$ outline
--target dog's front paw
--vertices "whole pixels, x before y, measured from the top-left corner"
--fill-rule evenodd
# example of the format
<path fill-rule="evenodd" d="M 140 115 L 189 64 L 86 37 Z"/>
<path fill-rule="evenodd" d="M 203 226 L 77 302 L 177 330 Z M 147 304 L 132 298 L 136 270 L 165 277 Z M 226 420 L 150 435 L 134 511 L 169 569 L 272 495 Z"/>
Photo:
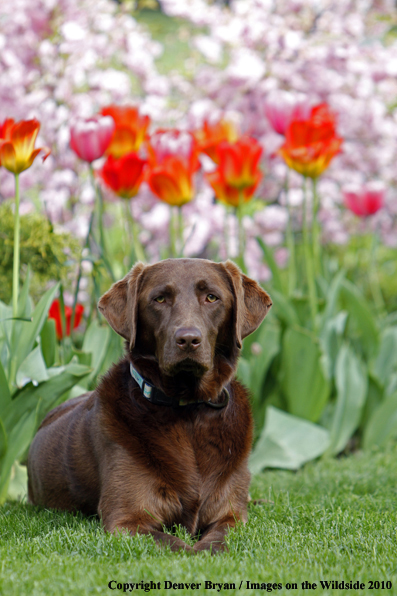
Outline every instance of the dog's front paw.
<path fill-rule="evenodd" d="M 168 534 L 158 531 L 154 531 L 152 534 L 156 542 L 161 546 L 169 546 L 172 552 L 177 552 L 181 551 L 186 552 L 194 552 L 192 547 L 185 542 L 181 539 L 172 535 Z"/>
<path fill-rule="evenodd" d="M 228 552 L 228 548 L 226 544 L 223 540 L 218 541 L 214 541 L 208 542 L 204 540 L 198 542 L 194 545 L 193 549 L 196 553 L 206 551 L 210 551 L 211 554 L 217 554 L 223 552 Z"/>

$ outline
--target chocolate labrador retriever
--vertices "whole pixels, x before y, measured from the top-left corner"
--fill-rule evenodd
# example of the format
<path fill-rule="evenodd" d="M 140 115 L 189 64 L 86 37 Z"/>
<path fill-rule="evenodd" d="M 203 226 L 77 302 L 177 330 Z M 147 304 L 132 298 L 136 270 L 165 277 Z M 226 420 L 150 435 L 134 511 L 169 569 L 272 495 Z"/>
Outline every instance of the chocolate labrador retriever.
<path fill-rule="evenodd" d="M 225 549 L 225 533 L 240 520 L 247 522 L 247 507 L 250 476 L 247 465 L 251 446 L 253 425 L 247 391 L 233 378 L 243 339 L 258 327 L 271 306 L 269 295 L 232 262 L 216 263 L 201 259 L 168 259 L 152 265 L 137 263 L 124 279 L 114 284 L 100 300 L 99 308 L 113 329 L 126 340 L 127 355 L 106 374 L 95 391 L 67 401 L 48 414 L 41 425 L 30 449 L 28 461 L 28 497 L 31 504 L 88 514 L 100 514 L 106 531 L 151 534 L 158 543 L 167 544 L 174 550 L 215 551 Z M 182 540 L 162 530 L 180 523 L 193 535 L 201 534 L 193 549 Z"/>

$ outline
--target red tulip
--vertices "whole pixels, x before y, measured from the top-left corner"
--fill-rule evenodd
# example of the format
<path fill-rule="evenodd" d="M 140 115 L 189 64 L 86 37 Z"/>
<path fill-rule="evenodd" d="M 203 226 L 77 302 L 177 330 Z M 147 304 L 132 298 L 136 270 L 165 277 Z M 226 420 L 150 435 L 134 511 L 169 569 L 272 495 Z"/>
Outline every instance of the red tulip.
<path fill-rule="evenodd" d="M 102 109 L 101 113 L 105 116 L 111 116 L 115 124 L 115 128 L 110 145 L 107 150 L 107 154 L 119 158 L 128 153 L 137 152 L 146 138 L 147 134 L 147 130 L 150 124 L 150 118 L 146 115 L 140 115 L 138 108 L 129 106 L 121 106 L 111 105 Z"/>
<path fill-rule="evenodd" d="M 374 214 L 383 207 L 385 194 L 385 185 L 381 182 L 374 181 L 363 185 L 362 187 L 354 186 L 347 186 L 342 190 L 345 204 L 347 208 L 360 217 L 367 217 Z"/>
<path fill-rule="evenodd" d="M 149 167 L 146 179 L 153 193 L 162 200 L 173 206 L 181 206 L 193 199 L 195 190 L 193 177 L 199 166 L 196 143 L 191 133 L 174 130 L 159 130 L 152 136 L 147 146 L 149 154 Z"/>
<path fill-rule="evenodd" d="M 219 164 L 218 146 L 224 141 L 231 143 L 235 142 L 238 137 L 238 132 L 236 127 L 230 122 L 222 119 L 213 124 L 205 121 L 202 129 L 196 130 L 193 134 L 197 142 L 199 152 L 202 152 L 209 156 L 216 164 Z"/>
<path fill-rule="evenodd" d="M 334 156 L 340 152 L 343 139 L 336 135 L 335 116 L 331 113 L 327 104 L 321 104 L 312 108 L 309 120 L 295 120 L 291 122 L 286 132 L 286 141 L 279 150 L 280 155 L 282 156 L 289 167 L 295 170 L 304 176 L 316 178 L 322 174 L 329 165 Z"/>
<path fill-rule="evenodd" d="M 45 151 L 43 161 L 47 158 L 51 151 L 46 147 L 34 148 L 36 139 L 40 128 L 40 124 L 38 120 L 34 119 L 15 123 L 13 119 L 7 119 L 0 127 L 0 161 L 1 165 L 14 174 L 18 174 L 32 166 L 34 160 L 41 151 Z"/>
<path fill-rule="evenodd" d="M 14 126 L 15 126 L 15 122 L 14 119 L 8 118 L 4 120 L 4 121 L 0 126 L 0 143 L 11 140 L 11 132 Z"/>
<path fill-rule="evenodd" d="M 119 159 L 115 159 L 111 154 L 107 159 L 99 174 L 104 182 L 109 187 L 119 196 L 126 199 L 134 197 L 138 192 L 144 176 L 144 170 L 147 160 L 142 159 L 135 153 L 128 153 Z"/>
<path fill-rule="evenodd" d="M 110 144 L 115 126 L 113 119 L 109 116 L 97 116 L 84 120 L 79 120 L 72 126 L 70 131 L 71 135 L 70 145 L 72 149 L 81 159 L 90 163 L 95 160 L 103 156 Z"/>
<path fill-rule="evenodd" d="M 59 341 L 64 337 L 62 326 L 62 321 L 60 303 L 58 299 L 57 299 L 53 301 L 49 310 L 49 318 L 55 320 L 56 334 Z M 66 334 L 66 336 L 70 336 L 71 332 L 71 322 L 73 309 L 69 306 L 65 306 Z M 76 304 L 74 325 L 72 329 L 76 329 L 79 325 L 81 321 L 84 309 L 83 305 L 79 304 Z"/>

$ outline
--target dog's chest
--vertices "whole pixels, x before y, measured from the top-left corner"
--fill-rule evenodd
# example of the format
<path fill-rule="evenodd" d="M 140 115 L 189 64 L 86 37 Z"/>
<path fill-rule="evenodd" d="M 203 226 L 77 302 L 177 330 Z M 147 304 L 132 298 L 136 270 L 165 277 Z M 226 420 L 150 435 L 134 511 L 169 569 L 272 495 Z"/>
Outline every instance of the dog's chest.
<path fill-rule="evenodd" d="M 180 504 L 179 514 L 168 521 L 172 523 L 179 523 L 186 527 L 190 532 L 195 533 L 201 526 L 202 520 L 208 518 L 210 511 L 212 515 L 215 507 L 221 506 L 221 502 L 228 502 L 228 495 L 229 479 L 236 467 L 237 450 L 224 425 L 200 421 L 180 423 L 173 429 L 168 429 L 167 436 L 169 440 L 167 447 L 155 464 L 161 464 L 161 481 L 157 471 L 153 473 L 165 501 L 172 500 Z"/>

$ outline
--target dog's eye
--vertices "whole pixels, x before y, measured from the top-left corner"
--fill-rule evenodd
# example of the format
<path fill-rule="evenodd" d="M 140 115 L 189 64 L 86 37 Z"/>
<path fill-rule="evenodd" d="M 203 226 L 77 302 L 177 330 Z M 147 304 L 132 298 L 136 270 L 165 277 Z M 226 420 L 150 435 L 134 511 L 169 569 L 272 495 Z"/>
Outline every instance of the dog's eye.
<path fill-rule="evenodd" d="M 157 302 L 160 303 L 164 303 L 165 301 L 165 297 L 162 295 L 161 295 L 155 298 L 156 303 Z"/>
<path fill-rule="evenodd" d="M 207 301 L 211 303 L 212 303 L 218 300 L 218 299 L 215 295 L 211 294 L 208 294 L 206 298 Z"/>

